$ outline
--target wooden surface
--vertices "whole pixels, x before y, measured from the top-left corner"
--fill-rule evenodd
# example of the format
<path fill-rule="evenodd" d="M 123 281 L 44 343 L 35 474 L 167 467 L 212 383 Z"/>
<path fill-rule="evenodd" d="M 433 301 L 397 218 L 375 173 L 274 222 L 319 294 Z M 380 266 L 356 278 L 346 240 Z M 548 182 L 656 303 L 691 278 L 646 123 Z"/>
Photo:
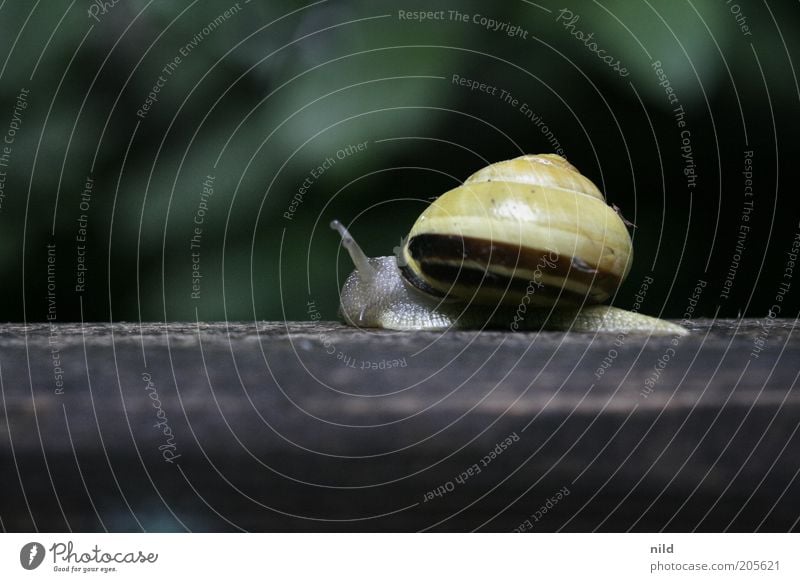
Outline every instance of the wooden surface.
<path fill-rule="evenodd" d="M 791 320 L 696 321 L 685 339 L 558 334 L 361 332 L 332 322 L 307 323 L 119 324 L 0 326 L 0 473 L 3 486 L 0 517 L 4 530 L 146 531 L 469 531 L 595 531 L 785 531 L 798 528 L 800 488 L 800 396 L 797 388 L 800 348 Z M 60 367 L 64 386 L 55 385 Z"/>

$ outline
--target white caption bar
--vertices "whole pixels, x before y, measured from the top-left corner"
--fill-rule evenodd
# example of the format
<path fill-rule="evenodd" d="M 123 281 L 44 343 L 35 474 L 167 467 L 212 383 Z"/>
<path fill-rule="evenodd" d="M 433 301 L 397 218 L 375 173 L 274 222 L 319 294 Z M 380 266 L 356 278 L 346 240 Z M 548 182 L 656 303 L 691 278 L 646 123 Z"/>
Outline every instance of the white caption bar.
<path fill-rule="evenodd" d="M 463 581 L 576 579 L 580 576 L 619 581 L 667 580 L 800 580 L 797 555 L 798 537 L 792 534 L 431 534 L 5 534 L 0 537 L 0 578 L 6 580 L 122 580 L 166 579 L 170 576 L 225 576 L 227 580 L 259 578 L 264 580 L 397 581 L 445 579 Z"/>

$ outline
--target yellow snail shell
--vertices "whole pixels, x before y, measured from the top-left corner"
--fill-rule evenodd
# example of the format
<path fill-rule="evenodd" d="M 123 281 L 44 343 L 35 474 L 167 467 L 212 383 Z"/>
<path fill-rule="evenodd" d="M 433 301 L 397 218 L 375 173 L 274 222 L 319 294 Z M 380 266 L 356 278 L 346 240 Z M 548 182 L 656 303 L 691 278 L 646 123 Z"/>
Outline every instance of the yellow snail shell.
<path fill-rule="evenodd" d="M 418 217 L 397 257 L 367 258 L 340 222 L 332 222 L 357 267 L 342 288 L 340 312 L 348 325 L 406 330 L 497 327 L 516 329 L 569 329 L 583 331 L 637 331 L 684 334 L 686 329 L 662 320 L 599 304 L 613 295 L 628 275 L 632 259 L 632 242 L 623 221 L 592 182 L 559 155 L 527 155 L 493 164 L 474 173 L 460 186 L 443 194 Z"/>

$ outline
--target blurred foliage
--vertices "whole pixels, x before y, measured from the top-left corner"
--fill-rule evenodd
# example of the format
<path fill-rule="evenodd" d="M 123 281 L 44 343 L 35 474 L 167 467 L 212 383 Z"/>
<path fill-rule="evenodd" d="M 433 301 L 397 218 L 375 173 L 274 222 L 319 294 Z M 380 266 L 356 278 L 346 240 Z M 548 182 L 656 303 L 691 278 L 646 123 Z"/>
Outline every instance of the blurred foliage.
<path fill-rule="evenodd" d="M 643 276 L 653 273 L 657 282 L 643 309 L 680 317 L 698 277 L 711 282 L 699 314 L 764 315 L 773 302 L 788 247 L 798 227 L 793 184 L 800 94 L 791 56 L 797 56 L 799 14 L 795 4 L 739 1 L 751 34 L 744 34 L 729 5 L 719 1 L 680 2 L 576 1 L 568 9 L 580 17 L 573 29 L 583 31 L 631 72 L 624 79 L 606 65 L 558 19 L 563 5 L 550 2 L 433 2 L 417 5 L 386 1 L 250 2 L 124 0 L 91 19 L 86 3 L 6 1 L 0 8 L 0 44 L 6 57 L 0 75 L 0 134 L 7 131 L 21 87 L 30 90 L 29 104 L 13 143 L 0 216 L 0 268 L 4 279 L 2 320 L 39 321 L 47 317 L 47 244 L 56 243 L 57 319 L 67 320 L 307 319 L 306 302 L 313 299 L 326 317 L 334 319 L 339 285 L 351 268 L 327 224 L 335 216 L 347 223 L 370 255 L 390 254 L 425 204 L 487 162 L 554 149 L 540 128 L 507 101 L 452 83 L 453 74 L 504 89 L 542 117 L 572 161 L 635 223 L 635 268 L 616 303 L 628 306 Z M 718 299 L 741 225 L 743 150 L 755 149 L 756 202 L 751 231 L 730 299 Z M 700 184 L 691 195 L 687 190 L 676 120 L 651 64 L 659 59 L 686 113 Z M 84 292 L 76 292 L 78 218 L 87 214 L 87 272 Z M 193 263 L 191 243 L 205 179 L 215 177 L 199 241 L 199 263 Z M 476 14 L 523 27 L 528 38 L 511 37 L 471 21 Z M 302 184 L 329 157 L 336 162 L 312 182 L 289 221 L 284 215 Z M 417 22 L 400 18 L 399 10 L 445 10 L 446 19 Z M 87 212 L 79 205 L 87 176 L 95 180 Z M 164 81 L 151 108 L 142 116 L 137 115 L 161 76 Z M 367 150 L 336 160 L 336 151 L 365 141 Z M 202 273 L 200 299 L 192 299 L 192 270 Z M 467 23 L 449 18 L 451 9 L 469 15 Z M 178 56 L 181 62 L 168 75 L 163 69 Z"/>

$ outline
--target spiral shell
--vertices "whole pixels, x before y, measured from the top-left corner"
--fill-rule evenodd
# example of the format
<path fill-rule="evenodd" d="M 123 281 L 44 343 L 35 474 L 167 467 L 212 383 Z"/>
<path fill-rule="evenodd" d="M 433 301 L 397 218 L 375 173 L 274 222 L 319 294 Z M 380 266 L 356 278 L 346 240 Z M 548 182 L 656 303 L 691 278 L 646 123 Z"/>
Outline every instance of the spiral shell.
<path fill-rule="evenodd" d="M 420 215 L 410 231 L 398 261 L 403 275 L 409 283 L 430 295 L 483 304 L 518 302 L 525 296 L 532 305 L 579 305 L 585 303 L 602 303 L 614 294 L 627 275 L 632 261 L 632 242 L 623 220 L 605 201 L 604 196 L 592 182 L 559 155 L 545 154 L 524 156 L 493 164 L 474 173 L 460 186 L 443 194 Z"/>

